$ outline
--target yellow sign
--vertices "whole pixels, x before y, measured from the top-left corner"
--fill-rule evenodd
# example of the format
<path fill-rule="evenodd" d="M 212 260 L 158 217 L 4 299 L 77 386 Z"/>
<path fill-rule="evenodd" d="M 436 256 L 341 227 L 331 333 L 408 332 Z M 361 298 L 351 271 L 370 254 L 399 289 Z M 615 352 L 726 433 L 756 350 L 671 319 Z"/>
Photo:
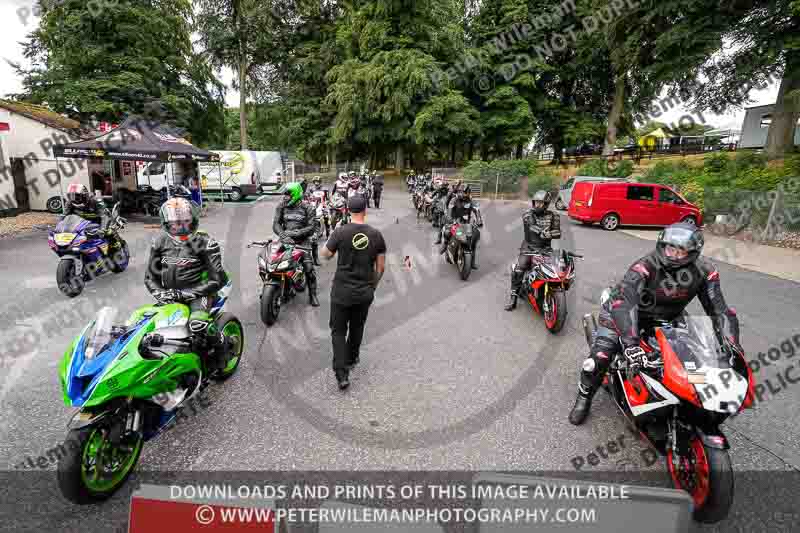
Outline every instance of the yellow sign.
<path fill-rule="evenodd" d="M 54 236 L 54 239 L 57 245 L 62 246 L 70 244 L 75 238 L 75 233 L 59 233 Z"/>

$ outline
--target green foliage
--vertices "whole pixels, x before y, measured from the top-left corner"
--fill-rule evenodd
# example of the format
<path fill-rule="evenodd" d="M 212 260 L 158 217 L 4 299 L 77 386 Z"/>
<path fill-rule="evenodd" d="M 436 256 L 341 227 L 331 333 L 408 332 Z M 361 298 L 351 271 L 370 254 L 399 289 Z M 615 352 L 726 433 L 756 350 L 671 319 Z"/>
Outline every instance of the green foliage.
<path fill-rule="evenodd" d="M 717 152 L 705 158 L 703 166 L 704 170 L 708 172 L 722 172 L 730 165 L 730 159 L 726 153 L 722 152 Z"/>
<path fill-rule="evenodd" d="M 64 0 L 59 2 L 42 2 L 41 22 L 24 43 L 24 53 L 31 65 L 30 69 L 17 68 L 23 76 L 23 94 L 16 97 L 35 103 L 46 103 L 49 108 L 85 123 L 93 120 L 119 122 L 129 114 L 143 114 L 188 129 L 197 144 L 213 144 L 224 139 L 223 87 L 206 63 L 193 52 L 191 38 L 192 4 L 187 0 L 165 0 L 157 2 L 145 2 L 141 0 L 122 0 L 105 3 L 101 14 L 94 16 L 95 6 L 82 0 Z"/>
<path fill-rule="evenodd" d="M 608 160 L 604 158 L 595 158 L 587 161 L 580 166 L 579 171 L 580 175 L 602 177 L 615 177 L 628 178 L 633 172 L 633 162 L 630 160 L 624 160 L 614 163 L 609 164 Z"/>
<path fill-rule="evenodd" d="M 519 160 L 496 160 L 489 162 L 483 160 L 470 162 L 464 170 L 464 178 L 468 180 L 478 180 L 482 182 L 484 191 L 494 191 L 497 185 L 499 193 L 517 193 L 520 189 L 520 183 L 532 175 L 532 165 L 536 165 L 536 161 L 521 159 Z"/>
<path fill-rule="evenodd" d="M 534 193 L 539 190 L 543 190 L 550 191 L 555 193 L 557 189 L 557 182 L 558 178 L 554 172 L 545 168 L 538 167 L 535 171 L 535 173 L 529 176 L 527 190 L 529 196 L 533 196 Z"/>

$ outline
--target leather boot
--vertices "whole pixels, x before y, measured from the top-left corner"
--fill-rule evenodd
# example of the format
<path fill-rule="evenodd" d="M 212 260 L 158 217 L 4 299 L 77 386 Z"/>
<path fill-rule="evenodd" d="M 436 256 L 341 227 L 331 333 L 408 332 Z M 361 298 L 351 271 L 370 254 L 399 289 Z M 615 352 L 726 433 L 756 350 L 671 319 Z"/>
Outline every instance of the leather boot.
<path fill-rule="evenodd" d="M 477 248 L 476 248 L 472 250 L 471 261 L 471 268 L 472 270 L 476 270 L 478 269 L 477 256 Z"/>
<path fill-rule="evenodd" d="M 583 423 L 588 415 L 590 410 L 593 397 L 596 391 L 596 387 L 588 386 L 582 383 L 580 383 L 578 387 L 578 391 L 575 403 L 569 415 L 569 422 L 574 425 L 579 425 Z"/>
<path fill-rule="evenodd" d="M 516 292 L 512 291 L 509 295 L 509 298 L 505 306 L 505 310 L 507 311 L 511 311 L 515 309 L 517 304 L 517 299 L 518 297 Z"/>
<path fill-rule="evenodd" d="M 319 260 L 319 246 L 320 245 L 316 244 L 312 247 L 312 256 L 313 264 L 316 266 L 321 266 L 321 264 Z"/>
<path fill-rule="evenodd" d="M 437 234 L 437 240 L 433 243 L 436 244 L 441 244 L 442 242 L 442 231 L 438 231 Z"/>
<path fill-rule="evenodd" d="M 313 307 L 319 307 L 320 303 L 317 296 L 317 283 L 316 276 L 314 275 L 309 277 L 308 283 L 309 299 L 309 304 Z"/>

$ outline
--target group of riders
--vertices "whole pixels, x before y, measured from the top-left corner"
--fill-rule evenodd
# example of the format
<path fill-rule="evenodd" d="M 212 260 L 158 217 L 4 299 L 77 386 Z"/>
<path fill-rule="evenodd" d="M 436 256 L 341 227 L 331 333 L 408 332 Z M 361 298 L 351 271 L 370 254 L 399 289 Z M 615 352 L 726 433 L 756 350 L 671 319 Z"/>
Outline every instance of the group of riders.
<path fill-rule="evenodd" d="M 574 426 L 583 423 L 589 412 L 593 397 L 599 388 L 614 358 L 621 354 L 633 365 L 641 364 L 647 357 L 640 343 L 641 337 L 659 324 L 679 319 L 696 296 L 720 337 L 724 335 L 740 347 L 740 324 L 735 310 L 727 305 L 722 293 L 719 272 L 711 262 L 701 257 L 704 241 L 702 230 L 691 223 L 681 222 L 669 226 L 660 233 L 654 251 L 634 262 L 626 272 L 621 282 L 610 288 L 609 297 L 602 305 L 599 317 L 599 327 L 588 356 L 582 364 L 576 400 L 568 419 Z M 561 238 L 560 216 L 548 209 L 552 198 L 551 192 L 540 190 L 533 195 L 530 208 L 523 213 L 523 240 L 511 274 L 511 285 L 505 311 L 515 310 L 525 274 L 532 268 L 533 251 L 546 256 L 552 253 L 552 240 Z M 430 172 L 425 174 L 410 174 L 406 180 L 409 193 L 420 198 L 431 193 L 435 205 L 439 200 L 446 208 L 444 223 L 435 243 L 443 245 L 439 252 L 444 253 L 450 233 L 449 227 L 464 214 L 470 215 L 469 222 L 482 227 L 480 212 L 472 201 L 470 188 L 459 181 L 449 185 L 442 179 L 432 177 Z M 474 270 L 479 234 L 476 230 L 472 253 Z M 418 210 L 423 208 L 415 198 L 414 203 Z"/>
<path fill-rule="evenodd" d="M 735 311 L 726 304 L 721 289 L 719 271 L 701 255 L 704 242 L 702 231 L 691 223 L 678 223 L 668 227 L 660 234 L 654 251 L 633 263 L 602 305 L 598 331 L 587 358 L 583 363 L 576 401 L 568 419 L 574 424 L 581 424 L 588 414 L 592 399 L 614 358 L 620 353 L 634 364 L 646 356 L 639 342 L 642 334 L 657 324 L 678 319 L 696 296 L 720 333 L 727 331 L 731 340 L 740 346 L 739 322 Z M 209 355 L 225 357 L 224 337 L 214 329 L 208 313 L 218 292 L 228 281 L 223 267 L 221 247 L 215 239 L 199 229 L 200 206 L 185 198 L 175 197 L 167 200 L 160 208 L 161 233 L 153 240 L 145 278 L 146 288 L 159 303 L 180 302 L 191 306 L 191 323 L 208 325 L 192 331 L 204 331 L 209 343 Z M 324 188 L 320 177 L 287 184 L 282 189 L 283 197 L 275 212 L 272 230 L 281 240 L 310 248 L 312 252 L 303 258 L 303 265 L 308 281 L 309 305 L 319 306 L 315 265 L 319 265 L 317 251 L 323 223 L 319 215 L 319 201 L 327 208 L 360 193 L 379 206 L 384 180 L 378 173 L 340 173 L 330 192 Z M 428 174 L 410 174 L 406 181 L 410 193 L 433 194 L 446 208 L 436 242 L 444 254 L 450 237 L 449 227 L 458 220 L 474 224 L 471 268 L 478 269 L 476 253 L 483 221 L 469 186 L 460 181 L 449 184 Z M 552 194 L 541 189 L 533 195 L 531 207 L 523 213 L 524 238 L 512 273 L 510 292 L 505 308 L 509 312 L 515 308 L 525 274 L 531 267 L 531 250 L 552 253 L 552 240 L 561 238 L 560 215 L 548 210 Z M 116 238 L 109 224 L 109 212 L 101 200 L 94 198 L 83 184 L 70 184 L 64 214 L 74 214 L 99 223 L 97 232 L 112 241 Z"/>

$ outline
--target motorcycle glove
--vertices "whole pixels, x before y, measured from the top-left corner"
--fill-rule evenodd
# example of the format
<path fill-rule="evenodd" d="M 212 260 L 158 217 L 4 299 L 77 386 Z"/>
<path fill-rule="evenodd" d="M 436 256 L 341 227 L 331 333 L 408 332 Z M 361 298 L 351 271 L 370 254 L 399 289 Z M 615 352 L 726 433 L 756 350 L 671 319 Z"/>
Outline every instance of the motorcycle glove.
<path fill-rule="evenodd" d="M 198 295 L 194 291 L 190 290 L 183 289 L 177 291 L 177 296 L 180 301 L 187 302 L 197 299 Z"/>
<path fill-rule="evenodd" d="M 176 299 L 175 294 L 173 290 L 165 289 L 167 290 L 159 290 L 154 292 L 153 296 L 159 303 L 164 304 L 171 303 Z"/>

